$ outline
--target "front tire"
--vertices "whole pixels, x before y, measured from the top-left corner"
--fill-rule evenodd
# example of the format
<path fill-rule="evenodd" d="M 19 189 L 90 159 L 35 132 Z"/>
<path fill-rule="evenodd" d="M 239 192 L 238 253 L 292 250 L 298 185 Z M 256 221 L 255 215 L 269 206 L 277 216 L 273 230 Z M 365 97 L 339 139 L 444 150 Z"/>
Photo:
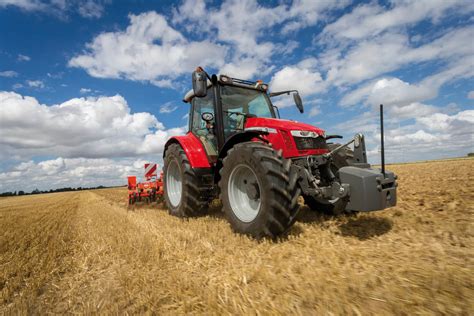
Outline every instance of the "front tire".
<path fill-rule="evenodd" d="M 221 180 L 219 184 L 224 211 L 233 230 L 239 233 L 250 235 L 258 239 L 265 237 L 273 238 L 286 232 L 294 222 L 298 208 L 297 199 L 301 192 L 297 184 L 297 176 L 290 174 L 290 161 L 283 158 L 281 154 L 266 144 L 255 142 L 245 142 L 236 145 L 230 150 L 223 162 L 223 166 L 221 170 Z"/>
<path fill-rule="evenodd" d="M 206 212 L 208 205 L 208 201 L 206 191 L 202 186 L 198 178 L 194 172 L 184 151 L 179 144 L 172 144 L 168 146 L 165 154 L 163 179 L 164 185 L 164 198 L 170 214 L 179 217 L 189 217 L 198 216 Z"/>

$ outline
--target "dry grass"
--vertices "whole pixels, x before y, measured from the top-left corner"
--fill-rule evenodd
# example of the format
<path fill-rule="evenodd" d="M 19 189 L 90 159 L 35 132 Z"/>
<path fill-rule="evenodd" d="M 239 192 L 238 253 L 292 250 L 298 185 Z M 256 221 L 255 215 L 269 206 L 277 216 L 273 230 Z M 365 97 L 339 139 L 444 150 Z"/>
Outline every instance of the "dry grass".
<path fill-rule="evenodd" d="M 232 233 L 227 223 L 216 209 L 210 216 L 187 220 L 181 220 L 170 216 L 163 210 L 147 208 L 128 212 L 125 207 L 125 189 L 63 193 L 0 199 L 0 314 L 16 313 L 91 313 L 232 314 L 440 314 L 474 314 L 473 255 L 474 159 L 441 162 L 389 166 L 400 175 L 399 202 L 397 207 L 381 212 L 338 218 L 322 217 L 303 208 L 299 220 L 287 238 L 278 242 L 259 242 Z"/>

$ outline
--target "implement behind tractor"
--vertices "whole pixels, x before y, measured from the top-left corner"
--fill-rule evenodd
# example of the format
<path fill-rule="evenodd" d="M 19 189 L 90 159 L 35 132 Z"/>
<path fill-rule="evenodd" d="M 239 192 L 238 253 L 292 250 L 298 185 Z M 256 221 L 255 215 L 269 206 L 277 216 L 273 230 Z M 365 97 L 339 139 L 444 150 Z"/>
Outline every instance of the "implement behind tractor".
<path fill-rule="evenodd" d="M 136 176 L 128 176 L 128 205 L 133 206 L 137 204 L 150 204 L 154 202 L 160 203 L 162 201 L 163 193 L 163 189 L 162 174 L 159 179 L 157 176 L 157 164 L 149 163 L 144 165 L 145 171 L 145 182 L 137 183 Z"/>

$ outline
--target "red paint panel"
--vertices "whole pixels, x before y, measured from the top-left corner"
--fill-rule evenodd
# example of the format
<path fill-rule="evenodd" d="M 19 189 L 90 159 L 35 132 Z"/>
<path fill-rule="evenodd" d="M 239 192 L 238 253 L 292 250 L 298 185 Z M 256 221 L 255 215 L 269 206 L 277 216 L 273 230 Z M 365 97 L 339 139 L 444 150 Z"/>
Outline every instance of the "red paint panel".
<path fill-rule="evenodd" d="M 272 147 L 278 150 L 281 149 L 283 157 L 286 158 L 298 157 L 312 155 L 320 155 L 328 152 L 328 150 L 324 149 L 298 150 L 291 134 L 291 130 L 297 130 L 314 131 L 319 135 L 323 135 L 324 131 L 317 127 L 307 124 L 295 121 L 267 118 L 249 118 L 246 122 L 245 128 L 256 127 L 263 127 L 276 129 L 277 133 L 270 133 L 264 137 L 272 144 Z"/>
<path fill-rule="evenodd" d="M 210 168 L 211 166 L 209 163 L 207 155 L 203 146 L 201 142 L 195 135 L 190 132 L 189 131 L 186 135 L 182 136 L 175 136 L 171 138 L 177 140 L 185 152 L 189 160 L 192 167 L 195 168 Z"/>

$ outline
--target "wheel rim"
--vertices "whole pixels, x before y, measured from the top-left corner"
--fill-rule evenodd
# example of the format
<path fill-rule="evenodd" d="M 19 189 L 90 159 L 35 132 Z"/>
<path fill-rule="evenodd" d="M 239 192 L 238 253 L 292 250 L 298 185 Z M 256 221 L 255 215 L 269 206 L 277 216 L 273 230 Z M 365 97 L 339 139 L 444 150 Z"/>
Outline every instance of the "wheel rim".
<path fill-rule="evenodd" d="M 166 175 L 167 191 L 167 195 L 172 206 L 176 207 L 180 204 L 182 193 L 182 179 L 180 170 L 177 162 L 173 159 L 168 166 Z"/>
<path fill-rule="evenodd" d="M 260 190 L 261 186 L 256 175 L 252 169 L 246 165 L 240 164 L 233 169 L 230 176 L 228 184 L 228 195 L 231 208 L 236 217 L 243 222 L 251 222 L 256 218 L 260 209 L 261 203 Z"/>

